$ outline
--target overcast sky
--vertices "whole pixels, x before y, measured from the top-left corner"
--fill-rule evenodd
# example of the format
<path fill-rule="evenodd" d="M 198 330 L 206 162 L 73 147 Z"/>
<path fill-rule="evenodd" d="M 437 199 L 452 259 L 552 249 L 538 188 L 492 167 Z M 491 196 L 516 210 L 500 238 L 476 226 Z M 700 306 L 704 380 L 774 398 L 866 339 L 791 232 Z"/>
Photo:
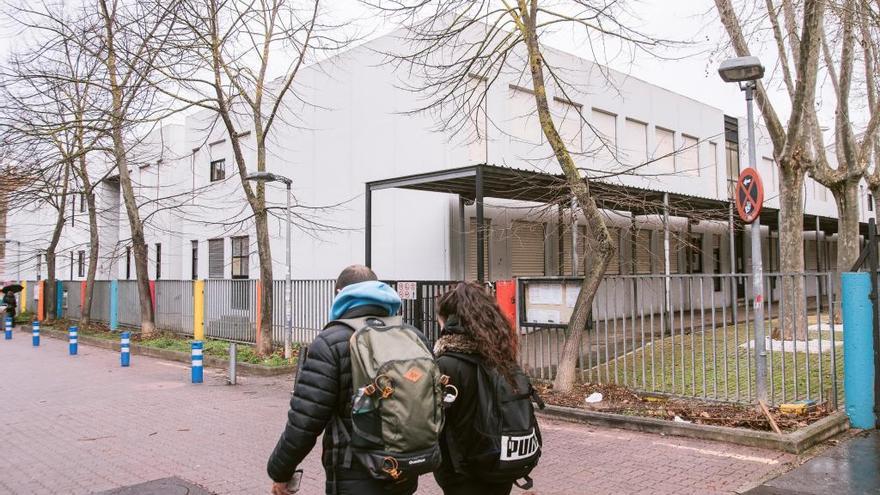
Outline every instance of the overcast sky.
<path fill-rule="evenodd" d="M 726 35 L 717 20 L 713 0 L 637 0 L 634 5 L 642 24 L 639 28 L 659 37 L 691 42 L 687 47 L 675 52 L 667 52 L 665 56 L 677 58 L 673 60 L 660 60 L 647 56 L 637 56 L 634 61 L 627 57 L 621 57 L 610 64 L 615 69 L 719 108 L 730 115 L 743 116 L 745 112 L 743 96 L 735 85 L 723 83 L 717 76 L 716 67 L 725 54 L 716 54 L 718 39 L 726 39 Z M 547 41 L 552 45 L 588 58 L 588 54 L 570 34 L 559 32 Z M 0 56 L 5 57 L 15 36 L 7 26 L 0 25 L 2 37 L 0 41 Z M 786 98 L 780 93 L 777 103 L 780 113 L 786 114 Z M 337 9 L 355 0 L 335 0 L 328 4 Z M 773 60 L 773 53 L 765 53 L 765 60 Z"/>

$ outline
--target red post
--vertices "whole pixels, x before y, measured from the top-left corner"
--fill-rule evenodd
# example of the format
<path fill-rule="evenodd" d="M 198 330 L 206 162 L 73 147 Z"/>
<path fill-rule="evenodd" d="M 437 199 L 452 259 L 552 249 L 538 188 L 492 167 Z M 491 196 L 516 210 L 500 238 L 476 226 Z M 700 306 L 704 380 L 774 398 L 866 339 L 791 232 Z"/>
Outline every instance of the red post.
<path fill-rule="evenodd" d="M 84 308 L 87 289 L 87 284 L 86 280 L 81 282 L 80 304 L 80 311 Z"/>
<path fill-rule="evenodd" d="M 156 309 L 156 300 L 155 281 L 150 280 L 149 283 L 151 302 L 154 313 L 155 313 Z"/>
<path fill-rule="evenodd" d="M 517 343 L 517 329 L 516 302 L 516 291 L 517 285 L 516 280 L 500 280 L 495 282 L 496 295 L 496 299 L 502 313 L 508 320 L 511 327 L 514 345 Z"/>

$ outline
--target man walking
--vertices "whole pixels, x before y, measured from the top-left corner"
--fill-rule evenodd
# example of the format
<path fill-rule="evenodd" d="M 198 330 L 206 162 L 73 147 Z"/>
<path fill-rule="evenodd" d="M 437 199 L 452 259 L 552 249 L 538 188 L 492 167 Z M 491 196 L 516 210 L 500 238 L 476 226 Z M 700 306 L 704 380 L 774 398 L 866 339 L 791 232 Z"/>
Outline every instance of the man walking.
<path fill-rule="evenodd" d="M 369 495 L 378 494 L 411 495 L 417 490 L 418 478 L 393 481 L 382 481 L 372 478 L 366 468 L 350 457 L 349 446 L 352 431 L 351 418 L 351 402 L 353 394 L 350 345 L 353 329 L 343 324 L 332 324 L 319 333 L 311 345 L 297 375 L 286 426 L 268 462 L 268 473 L 273 482 L 272 495 L 285 495 L 289 493 L 286 487 L 296 468 L 313 448 L 319 435 L 324 431 L 322 463 L 326 472 L 326 494 L 331 495 Z M 370 268 L 355 264 L 342 271 L 336 282 L 336 294 L 331 313 L 331 320 L 372 317 L 380 318 L 396 315 L 402 301 L 393 289 L 381 282 Z"/>

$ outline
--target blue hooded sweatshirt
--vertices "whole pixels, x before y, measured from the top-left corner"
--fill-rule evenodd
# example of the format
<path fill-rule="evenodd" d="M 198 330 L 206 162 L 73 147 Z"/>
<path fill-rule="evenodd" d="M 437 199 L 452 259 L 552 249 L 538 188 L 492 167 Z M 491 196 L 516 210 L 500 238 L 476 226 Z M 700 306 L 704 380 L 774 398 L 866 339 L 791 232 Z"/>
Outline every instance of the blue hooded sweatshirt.
<path fill-rule="evenodd" d="M 401 305 L 401 300 L 397 292 L 385 283 L 378 281 L 368 281 L 346 286 L 335 296 L 330 315 L 331 320 L 340 319 L 351 309 L 363 306 L 377 306 L 386 310 L 389 315 L 396 315 Z"/>

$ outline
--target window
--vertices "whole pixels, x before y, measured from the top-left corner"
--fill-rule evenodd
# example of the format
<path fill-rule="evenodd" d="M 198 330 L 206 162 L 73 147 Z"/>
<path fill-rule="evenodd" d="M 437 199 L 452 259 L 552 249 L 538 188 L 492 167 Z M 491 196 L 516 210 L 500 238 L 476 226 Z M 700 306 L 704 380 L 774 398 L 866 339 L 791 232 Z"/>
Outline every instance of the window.
<path fill-rule="evenodd" d="M 722 259 L 721 250 L 722 236 L 719 234 L 712 234 L 712 253 L 714 274 L 720 274 L 722 270 Z M 713 288 L 714 292 L 721 292 L 722 288 L 722 277 L 717 276 L 713 278 Z"/>
<path fill-rule="evenodd" d="M 70 214 L 70 224 L 71 226 L 75 226 L 76 209 L 77 202 L 76 201 L 76 194 L 71 193 L 70 195 L 71 199 Z"/>
<path fill-rule="evenodd" d="M 156 254 L 155 267 L 155 278 L 160 280 L 161 276 L 161 244 L 156 242 L 155 247 Z"/>
<path fill-rule="evenodd" d="M 674 136 L 673 131 L 659 127 L 655 127 L 655 144 L 654 157 L 657 169 L 662 172 L 671 173 L 675 173 Z"/>
<path fill-rule="evenodd" d="M 617 148 L 616 115 L 599 109 L 593 108 L 591 118 L 593 127 L 598 136 L 592 136 L 593 145 L 590 151 L 595 152 L 596 160 L 600 165 L 607 164 L 614 162 L 617 152 Z"/>
<path fill-rule="evenodd" d="M 734 191 L 739 175 L 739 151 L 736 142 L 730 141 L 726 141 L 725 154 L 729 187 L 728 195 L 732 198 Z"/>
<path fill-rule="evenodd" d="M 209 275 L 208 273 L 209 278 L 224 278 L 224 256 L 225 252 L 223 239 L 212 239 L 208 241 L 209 252 L 208 255 Z"/>
<path fill-rule="evenodd" d="M 719 171 L 718 170 L 718 164 L 717 155 L 718 147 L 716 143 L 710 142 L 708 149 L 707 166 L 705 167 L 714 176 L 716 184 L 716 195 L 720 198 L 721 192 L 718 188 L 718 182 L 717 180 Z"/>
<path fill-rule="evenodd" d="M 517 86 L 511 85 L 510 104 L 512 111 L 510 122 L 509 134 L 512 140 L 518 142 L 522 142 L 534 145 L 539 145 L 543 143 L 543 133 L 537 117 L 534 110 L 535 106 L 534 94 L 532 90 Z"/>
<path fill-rule="evenodd" d="M 131 247 L 129 246 L 127 247 L 126 248 L 126 270 L 125 275 L 126 279 L 130 279 L 131 277 Z"/>
<path fill-rule="evenodd" d="M 680 151 L 680 162 L 679 166 L 681 171 L 685 174 L 699 176 L 700 174 L 699 151 L 699 142 L 697 138 L 682 134 L 682 147 Z"/>
<path fill-rule="evenodd" d="M 41 267 L 42 254 L 38 253 L 36 256 L 36 277 L 38 281 L 41 280 L 41 275 L 42 265 Z M 36 290 L 35 293 L 36 295 Z"/>
<path fill-rule="evenodd" d="M 243 236 L 239 237 L 231 237 L 232 251 L 232 279 L 247 279 L 249 276 L 249 240 L 248 236 Z"/>
<path fill-rule="evenodd" d="M 631 119 L 626 119 L 624 133 L 624 145 L 629 164 L 633 166 L 642 164 L 648 161 L 648 144 L 647 140 L 648 136 L 647 124 Z"/>
<path fill-rule="evenodd" d="M 702 234 L 692 234 L 688 236 L 688 245 L 686 246 L 688 255 L 688 273 L 703 273 L 704 269 L 703 265 L 702 248 Z"/>
<path fill-rule="evenodd" d="M 557 120 L 559 133 L 571 153 L 583 153 L 583 119 L 580 105 L 569 102 L 560 102 L 560 116 Z"/>
<path fill-rule="evenodd" d="M 85 251 L 81 250 L 78 252 L 77 263 L 77 267 L 78 277 L 85 277 Z"/>
<path fill-rule="evenodd" d="M 868 205 L 867 206 L 867 210 L 870 211 L 874 211 L 874 200 L 873 195 L 869 193 L 867 196 Z M 822 187 L 821 185 L 818 187 Z"/>
<path fill-rule="evenodd" d="M 219 159 L 210 162 L 210 181 L 212 182 L 224 180 L 226 176 L 225 169 L 225 159 Z"/>
<path fill-rule="evenodd" d="M 194 239 L 191 243 L 191 276 L 192 280 L 198 280 L 198 241 Z"/>
<path fill-rule="evenodd" d="M 80 202 L 79 211 L 81 212 L 85 212 L 87 204 L 86 199 L 86 194 L 81 192 L 80 197 Z"/>

